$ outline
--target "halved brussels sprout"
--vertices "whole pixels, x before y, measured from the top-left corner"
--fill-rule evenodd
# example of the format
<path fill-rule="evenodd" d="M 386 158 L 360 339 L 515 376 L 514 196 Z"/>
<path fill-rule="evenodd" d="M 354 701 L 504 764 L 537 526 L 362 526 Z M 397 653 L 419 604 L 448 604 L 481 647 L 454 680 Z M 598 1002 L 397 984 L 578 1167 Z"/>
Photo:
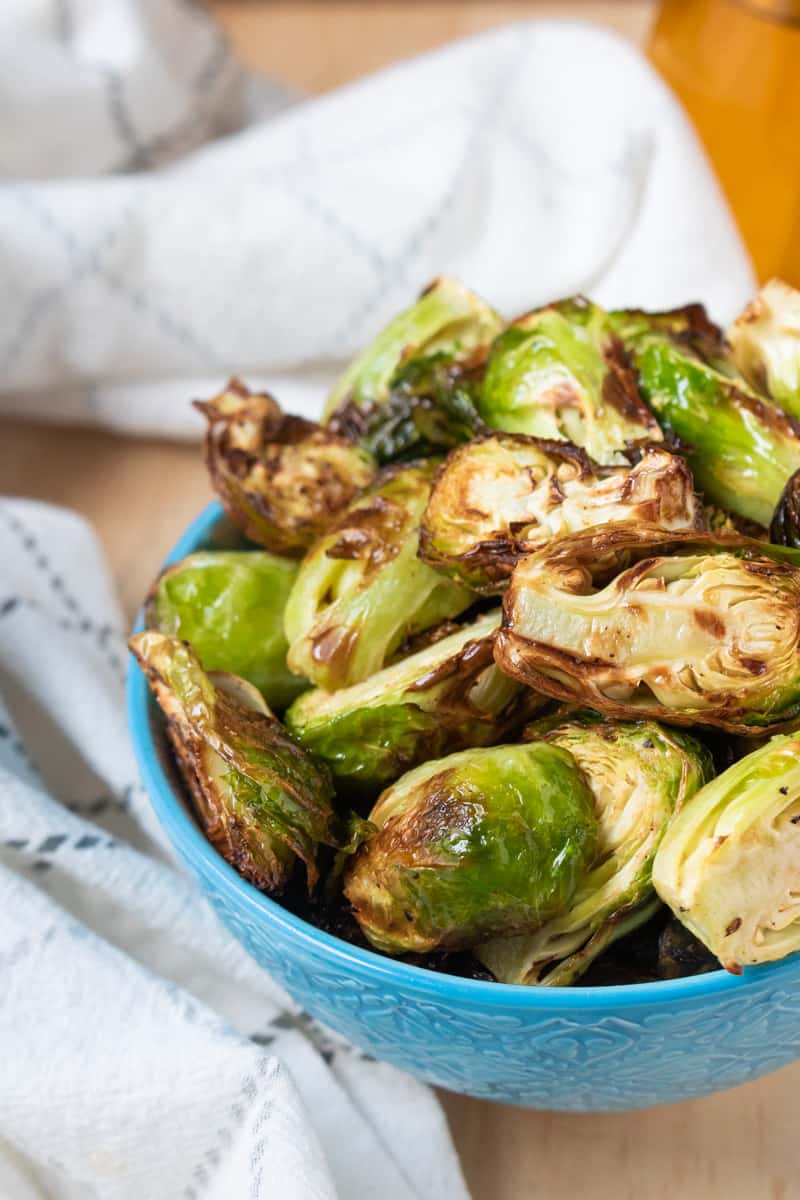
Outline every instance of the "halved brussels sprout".
<path fill-rule="evenodd" d="M 624 349 L 608 323 L 607 312 L 579 296 L 520 317 L 494 342 L 479 403 L 479 415 L 493 428 L 550 439 L 565 440 L 585 449 L 591 458 L 604 465 L 625 463 L 627 450 L 635 443 L 661 441 L 663 436 L 657 421 L 640 397 L 634 372 L 630 369 Z"/>
<path fill-rule="evenodd" d="M 676 817 L 657 852 L 653 873 L 656 891 L 679 918 L 729 970 L 739 974 L 743 966 L 777 960 L 800 948 L 800 734 L 779 735 L 732 766 L 698 792 Z"/>
<path fill-rule="evenodd" d="M 356 411 L 350 415 L 353 421 L 358 411 L 366 412 L 387 402 L 393 387 L 413 360 L 425 359 L 454 364 L 466 361 L 477 351 L 482 352 L 503 327 L 503 321 L 495 311 L 455 279 L 443 277 L 433 281 L 416 302 L 397 316 L 350 365 L 332 391 L 325 408 L 324 417 L 326 421 L 348 409 Z"/>
<path fill-rule="evenodd" d="M 268 704 L 281 710 L 308 686 L 307 681 L 291 673 L 286 666 L 287 643 L 283 628 L 284 609 L 299 568 L 297 562 L 260 551 L 208 551 L 192 554 L 167 568 L 156 582 L 147 603 L 146 625 L 190 643 L 206 671 L 224 671 L 246 679 L 261 692 Z"/>
<path fill-rule="evenodd" d="M 475 598 L 465 589 L 418 559 L 419 521 L 426 505 L 437 461 L 431 461 L 385 469 L 371 487 L 353 503 L 326 536 L 315 545 L 302 564 L 286 608 L 285 625 L 289 643 L 288 666 L 329 691 L 356 684 L 384 667 L 406 639 L 462 613 Z"/>
<path fill-rule="evenodd" d="M 154 630 L 132 636 L 129 644 L 168 720 L 168 732 L 210 841 L 245 878 L 267 892 L 277 893 L 287 884 L 296 856 L 304 862 L 310 890 L 317 880 L 316 852 L 319 844 L 341 848 L 348 839 L 332 807 L 333 789 L 325 768 L 317 767 L 271 714 L 259 692 L 244 680 L 223 674 L 207 675 L 188 644 Z"/>
<path fill-rule="evenodd" d="M 581 768 L 593 794 L 599 825 L 599 839 L 596 859 L 579 886 L 568 908 L 534 931 L 511 938 L 499 938 L 478 948 L 475 953 L 501 983 L 570 985 L 611 942 L 650 918 L 658 902 L 652 885 L 652 866 L 657 848 L 673 815 L 713 774 L 710 755 L 694 738 L 676 730 L 667 730 L 650 721 L 634 722 L 605 721 L 595 714 L 577 714 L 569 720 L 542 733 L 543 739 L 568 751 Z M 539 737 L 536 722 L 525 735 Z"/>
<path fill-rule="evenodd" d="M 764 286 L 759 294 L 736 320 L 728 334 L 736 364 L 742 374 L 755 389 L 771 397 L 787 412 L 800 417 L 800 292 L 779 279 L 773 279 Z"/>
<path fill-rule="evenodd" d="M 566 442 L 557 442 L 511 434 L 496 434 L 479 438 L 451 452 L 437 475 L 421 525 L 420 556 L 430 564 L 455 576 L 475 590 L 488 593 L 502 591 L 517 560 L 567 534 L 607 523 L 644 522 L 670 529 L 704 528 L 703 508 L 694 492 L 692 476 L 683 459 L 655 446 L 644 450 L 636 466 L 601 467 L 590 460 L 585 452 Z"/>
<path fill-rule="evenodd" d="M 305 693 L 285 714 L 286 727 L 313 756 L 327 765 L 338 785 L 372 794 L 418 763 L 468 746 L 482 746 L 503 740 L 546 701 L 502 674 L 494 663 L 492 650 L 501 615 L 498 609 L 352 687 L 333 692 L 316 689 Z"/>
<path fill-rule="evenodd" d="M 672 533 L 645 527 L 613 526 L 563 539 L 558 545 L 523 560 L 515 569 L 504 603 L 504 624 L 494 647 L 500 669 L 537 690 L 618 717 L 652 716 L 677 724 L 709 724 L 735 732 L 773 731 L 800 716 L 800 553 L 735 535 Z"/>
<path fill-rule="evenodd" d="M 324 532 L 352 499 L 374 476 L 374 465 L 367 454 L 348 439 L 307 420 L 285 414 L 271 395 L 251 393 L 239 380 L 231 380 L 226 390 L 208 402 L 194 402 L 209 422 L 206 437 L 206 460 L 213 485 L 231 519 L 251 540 L 276 553 L 299 557 Z"/>
<path fill-rule="evenodd" d="M 699 358 L 688 347 L 663 334 L 658 324 L 659 314 L 653 315 L 653 327 L 643 332 L 639 321 L 633 333 L 625 329 L 626 314 L 613 314 L 637 372 L 640 390 L 662 424 L 687 446 L 688 459 L 696 481 L 707 500 L 766 527 L 789 475 L 800 467 L 800 423 L 756 393 L 741 380 L 734 379 Z"/>
<path fill-rule="evenodd" d="M 546 743 L 467 750 L 420 766 L 402 777 L 382 794 L 369 818 L 378 829 L 346 867 L 344 892 L 364 933 L 375 947 L 390 954 L 470 947 L 493 936 L 518 932 L 539 925 L 567 907 L 595 851 L 597 828 L 591 793 L 575 760 L 564 749 Z"/>

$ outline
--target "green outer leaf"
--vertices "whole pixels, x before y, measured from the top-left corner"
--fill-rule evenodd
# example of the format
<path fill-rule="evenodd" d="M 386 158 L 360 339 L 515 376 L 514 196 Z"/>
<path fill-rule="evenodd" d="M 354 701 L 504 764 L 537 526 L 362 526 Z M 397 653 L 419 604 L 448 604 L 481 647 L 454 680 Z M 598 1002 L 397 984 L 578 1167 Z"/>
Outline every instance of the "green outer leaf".
<path fill-rule="evenodd" d="M 316 879 L 316 844 L 338 847 L 343 841 L 332 804 L 333 788 L 325 768 L 317 767 L 268 711 L 257 711 L 240 703 L 240 688 L 249 686 L 232 677 L 226 688 L 214 685 L 189 646 L 175 638 L 150 630 L 136 635 L 129 642 L 178 738 L 182 764 L 197 762 L 198 748 L 204 745 L 216 754 L 232 772 L 228 777 L 234 811 L 227 814 L 227 823 L 239 837 L 257 836 L 260 829 L 270 838 L 285 842 L 306 863 L 310 886 Z M 224 797 L 217 794 L 215 803 L 224 803 Z M 197 777 L 189 785 L 197 787 Z"/>
<path fill-rule="evenodd" d="M 412 358 L 395 372 L 386 400 L 359 415 L 355 433 L 360 447 L 381 465 L 439 454 L 469 440 L 485 427 L 477 414 L 476 401 L 481 382 L 478 372 L 462 370 L 454 355 L 441 351 L 422 357 Z"/>
<path fill-rule="evenodd" d="M 304 693 L 285 714 L 286 726 L 310 753 L 329 767 L 338 786 L 371 794 L 420 762 L 463 747 L 485 745 L 504 739 L 528 716 L 537 702 L 533 695 L 503 675 L 493 663 L 492 648 L 501 613 L 497 610 L 432 645 L 371 676 L 366 682 L 331 693 L 318 689 Z"/>
<path fill-rule="evenodd" d="M 510 933 L 539 923 L 566 907 L 594 853 L 597 833 L 591 794 L 572 756 L 558 747 L 539 744 L 463 751 L 416 768 L 383 793 L 369 818 L 380 830 L 359 852 L 348 868 L 345 890 L 364 933 L 374 945 L 388 953 L 467 947 L 494 934 Z"/>
<path fill-rule="evenodd" d="M 285 627 L 290 647 L 288 661 L 290 668 L 328 690 L 349 686 L 369 677 L 388 662 L 405 640 L 460 614 L 473 603 L 473 594 L 425 564 L 417 556 L 420 519 L 428 498 L 436 459 L 387 470 L 354 502 L 334 528 L 317 543 L 302 564 L 286 608 Z"/>
<path fill-rule="evenodd" d="M 147 625 L 191 643 L 206 671 L 225 671 L 247 680 L 259 690 L 271 707 L 281 710 L 309 686 L 306 680 L 292 674 L 286 666 L 287 643 L 282 625 L 285 606 L 299 568 L 295 561 L 259 551 L 207 551 L 193 554 L 168 568 L 158 579 L 148 604 Z"/>
<path fill-rule="evenodd" d="M 665 338 L 648 333 L 626 341 L 637 370 L 642 393 L 661 423 L 689 447 L 688 458 L 698 485 L 707 499 L 763 526 L 768 526 L 787 479 L 800 465 L 800 425 L 767 400 L 757 395 L 743 381 L 730 379 Z"/>
<path fill-rule="evenodd" d="M 423 292 L 416 302 L 397 316 L 350 365 L 335 386 L 326 404 L 323 419 L 327 421 L 342 404 L 353 403 L 360 407 L 386 400 L 393 376 L 413 355 L 427 355 L 443 350 L 456 357 L 466 355 L 478 345 L 490 342 L 502 326 L 502 320 L 492 309 L 456 280 L 442 277 Z"/>
<path fill-rule="evenodd" d="M 579 765 L 593 793 L 600 831 L 597 859 L 578 888 L 569 908 L 530 934 L 495 940 L 474 951 L 500 982 L 557 985 L 571 984 L 612 941 L 651 916 L 655 895 L 652 883 L 652 867 L 657 848 L 673 815 L 714 774 L 710 753 L 687 733 L 662 728 L 654 722 L 627 722 L 605 721 L 595 713 L 577 713 L 555 728 L 545 719 L 540 736 L 568 751 Z M 536 736 L 538 722 L 526 728 L 526 736 Z"/>
<path fill-rule="evenodd" d="M 639 398 L 635 385 L 609 358 L 614 338 L 605 311 L 587 301 L 575 300 L 541 309 L 518 320 L 496 339 L 492 349 L 478 406 L 480 415 L 491 428 L 570 442 L 585 449 L 596 462 L 609 465 L 625 463 L 625 452 L 630 442 L 662 440 L 658 424 Z"/>

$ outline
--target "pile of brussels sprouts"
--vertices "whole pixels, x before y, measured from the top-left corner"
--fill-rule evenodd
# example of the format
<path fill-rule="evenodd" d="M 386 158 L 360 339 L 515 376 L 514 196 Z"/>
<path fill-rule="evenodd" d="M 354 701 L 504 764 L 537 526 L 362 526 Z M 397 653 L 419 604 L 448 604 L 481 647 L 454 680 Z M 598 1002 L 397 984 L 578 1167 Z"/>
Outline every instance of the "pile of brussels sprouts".
<path fill-rule="evenodd" d="M 800 598 L 800 293 L 771 282 L 724 336 L 697 304 L 672 312 L 606 311 L 582 297 L 555 303 L 508 322 L 460 284 L 441 278 L 378 336 L 337 383 L 319 424 L 285 414 L 273 398 L 232 381 L 224 393 L 198 406 L 208 420 L 206 455 L 212 481 L 246 548 L 203 551 L 172 566 L 157 580 L 132 647 L 163 710 L 176 760 L 208 838 L 249 882 L 294 906 L 305 890 L 307 913 L 338 913 L 336 926 L 385 953 L 432 965 L 464 963 L 501 982 L 565 986 L 613 960 L 645 979 L 723 965 L 734 972 L 800 949 Z"/>

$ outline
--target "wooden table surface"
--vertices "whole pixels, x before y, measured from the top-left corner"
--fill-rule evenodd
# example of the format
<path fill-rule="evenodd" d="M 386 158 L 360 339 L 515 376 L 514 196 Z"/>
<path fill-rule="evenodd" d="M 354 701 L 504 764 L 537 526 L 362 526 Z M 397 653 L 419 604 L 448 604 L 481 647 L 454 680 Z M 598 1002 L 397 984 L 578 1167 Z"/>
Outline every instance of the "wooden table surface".
<path fill-rule="evenodd" d="M 800 1163 L 793 1105 L 800 1085 L 800 1063 L 756 1084 L 704 1100 L 635 1114 L 579 1115 L 535 1113 L 444 1094 L 443 1100 L 474 1200 L 699 1200 L 790 1200 L 800 1196 Z M 132 613 L 167 548 L 210 495 L 198 449 L 74 429 L 54 431 L 17 422 L 6 422 L 0 438 L 0 492 L 30 496 L 76 508 L 94 523 L 109 558 L 127 613 Z M 217 0 L 213 8 L 246 59 L 253 65 L 310 91 L 321 91 L 392 60 L 494 24 L 540 15 L 578 15 L 609 24 L 640 43 L 645 38 L 653 7 L 650 0 L 620 0 L 553 3 L 438 0 L 285 0 Z"/>

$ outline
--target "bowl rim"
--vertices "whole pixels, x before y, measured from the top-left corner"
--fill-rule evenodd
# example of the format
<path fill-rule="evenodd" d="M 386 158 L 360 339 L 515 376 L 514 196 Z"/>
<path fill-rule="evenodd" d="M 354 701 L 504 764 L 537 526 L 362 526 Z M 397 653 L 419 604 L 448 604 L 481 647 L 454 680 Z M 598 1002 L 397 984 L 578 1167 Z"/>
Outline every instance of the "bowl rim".
<path fill-rule="evenodd" d="M 213 879 L 221 891 L 235 895 L 237 901 L 267 925 L 280 926 L 289 937 L 337 961 L 338 968 L 370 974 L 383 984 L 394 982 L 436 1000 L 455 1000 L 482 1007 L 519 1010 L 617 1008 L 739 993 L 794 973 L 800 963 L 800 953 L 776 962 L 747 968 L 738 977 L 722 969 L 694 976 L 643 983 L 581 987 L 531 987 L 464 978 L 411 965 L 349 943 L 322 930 L 288 910 L 243 879 L 214 848 L 201 831 L 162 766 L 152 714 L 155 707 L 145 676 L 130 654 L 126 685 L 127 716 L 134 752 L 142 779 L 157 817 L 181 857 L 205 877 Z M 202 547 L 225 514 L 218 501 L 212 501 L 182 534 L 162 564 L 162 569 Z M 139 610 L 134 629 L 143 629 L 143 610 Z"/>

